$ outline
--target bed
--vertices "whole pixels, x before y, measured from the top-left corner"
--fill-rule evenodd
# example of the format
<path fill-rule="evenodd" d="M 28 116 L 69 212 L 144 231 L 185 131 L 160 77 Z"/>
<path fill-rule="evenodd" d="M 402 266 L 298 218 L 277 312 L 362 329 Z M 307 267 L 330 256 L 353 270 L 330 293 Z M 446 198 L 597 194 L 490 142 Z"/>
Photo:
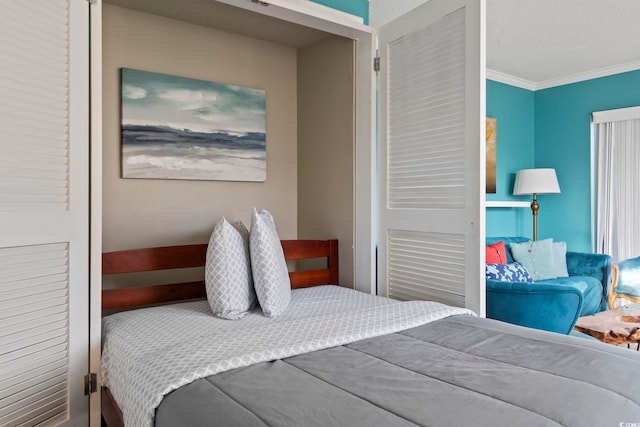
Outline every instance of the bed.
<path fill-rule="evenodd" d="M 292 295 L 290 306 L 283 315 L 266 319 L 257 309 L 239 321 L 216 319 L 208 310 L 203 282 L 149 286 L 103 291 L 103 309 L 129 308 L 167 302 L 172 304 L 120 312 L 103 318 L 102 415 L 108 426 L 327 426 L 430 426 L 453 425 L 495 426 L 502 425 L 553 426 L 617 425 L 640 422 L 640 356 L 635 352 L 586 339 L 529 329 L 475 316 L 470 311 L 431 302 L 400 302 L 338 287 L 337 241 L 281 241 L 286 259 L 326 258 L 326 268 L 290 272 Z M 189 245 L 103 253 L 103 275 L 204 266 L 206 245 Z"/>

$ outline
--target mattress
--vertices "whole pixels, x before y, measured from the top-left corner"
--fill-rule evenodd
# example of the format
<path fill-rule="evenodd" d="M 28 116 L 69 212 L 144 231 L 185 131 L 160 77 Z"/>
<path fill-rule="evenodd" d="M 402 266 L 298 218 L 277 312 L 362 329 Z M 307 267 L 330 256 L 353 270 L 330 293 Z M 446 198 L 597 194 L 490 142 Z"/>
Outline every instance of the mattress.
<path fill-rule="evenodd" d="M 196 381 L 167 395 L 157 409 L 156 426 L 163 427 L 180 425 L 225 427 L 302 426 L 308 427 L 345 426 L 488 426 L 600 426 L 629 425 L 640 421 L 640 358 L 637 352 L 618 348 L 590 340 L 519 327 L 488 319 L 468 316 L 453 316 L 401 332 L 372 338 L 345 345 L 233 370 Z"/>
<path fill-rule="evenodd" d="M 496 426 L 507 425 L 552 426 L 618 425 L 622 422 L 638 422 L 640 417 L 640 353 L 589 340 L 524 328 L 474 316 L 470 311 L 431 302 L 400 302 L 333 286 L 294 290 L 291 305 L 284 315 L 267 319 L 256 309 L 239 322 L 214 318 L 205 301 L 130 311 L 106 317 L 103 322 L 103 378 L 123 412 L 126 425 L 188 426 L 430 426 L 453 425 Z"/>
<path fill-rule="evenodd" d="M 153 425 L 156 409 L 165 395 L 171 391 L 205 377 L 238 368 L 338 346 L 381 335 L 397 332 L 454 315 L 474 315 L 471 311 L 433 302 L 419 301 L 401 302 L 335 286 L 320 286 L 307 289 L 293 290 L 290 305 L 284 314 L 273 318 L 262 316 L 259 307 L 240 320 L 225 320 L 214 317 L 206 301 L 187 303 L 122 312 L 103 318 L 102 380 L 120 407 L 126 425 L 140 427 Z"/>

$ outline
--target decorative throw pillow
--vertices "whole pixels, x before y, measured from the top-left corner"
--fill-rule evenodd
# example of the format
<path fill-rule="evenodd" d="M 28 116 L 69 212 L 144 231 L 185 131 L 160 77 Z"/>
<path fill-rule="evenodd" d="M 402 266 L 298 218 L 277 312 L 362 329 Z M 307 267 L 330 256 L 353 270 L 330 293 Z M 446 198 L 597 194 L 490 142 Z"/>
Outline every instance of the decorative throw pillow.
<path fill-rule="evenodd" d="M 231 224 L 223 217 L 215 226 L 208 244 L 205 265 L 205 282 L 208 302 L 214 315 L 226 319 L 232 320 L 239 319 L 246 315 L 249 310 L 256 305 L 257 300 L 254 289 L 250 263 L 249 244 L 249 232 L 240 220 Z"/>
<path fill-rule="evenodd" d="M 556 277 L 567 277 L 569 276 L 567 267 L 566 254 L 567 251 L 566 242 L 554 242 L 553 245 L 554 260 L 555 268 L 555 273 Z"/>
<path fill-rule="evenodd" d="M 504 241 L 499 241 L 499 242 L 486 246 L 486 264 L 506 264 L 507 262 L 506 253 L 504 243 Z"/>
<path fill-rule="evenodd" d="M 509 282 L 516 282 L 533 283 L 533 279 L 525 267 L 520 262 L 515 262 L 507 264 L 503 263 L 486 264 L 486 278 L 498 281 Z"/>
<path fill-rule="evenodd" d="M 518 243 L 510 243 L 511 253 L 515 261 L 522 263 L 525 268 L 529 271 L 534 281 L 556 278 L 556 276 L 553 247 L 553 242 L 551 238 L 541 240 Z"/>
<path fill-rule="evenodd" d="M 273 218 L 269 212 L 263 209 L 258 213 L 254 207 L 250 237 L 250 252 L 255 291 L 264 315 L 270 317 L 276 316 L 284 312 L 288 306 L 291 298 L 291 286 L 286 263 L 280 240 L 276 230 Z"/>

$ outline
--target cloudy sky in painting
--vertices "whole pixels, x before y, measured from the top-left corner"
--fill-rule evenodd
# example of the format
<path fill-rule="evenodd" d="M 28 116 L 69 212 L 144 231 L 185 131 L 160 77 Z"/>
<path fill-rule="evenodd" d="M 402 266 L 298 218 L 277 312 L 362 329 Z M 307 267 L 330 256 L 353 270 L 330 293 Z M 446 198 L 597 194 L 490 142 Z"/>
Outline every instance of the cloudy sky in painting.
<path fill-rule="evenodd" d="M 170 126 L 177 129 L 187 129 L 200 132 L 228 132 L 236 134 L 243 134 L 247 132 L 259 132 L 266 133 L 265 102 L 265 91 L 261 90 L 138 70 L 126 68 L 122 68 L 122 124 Z"/>

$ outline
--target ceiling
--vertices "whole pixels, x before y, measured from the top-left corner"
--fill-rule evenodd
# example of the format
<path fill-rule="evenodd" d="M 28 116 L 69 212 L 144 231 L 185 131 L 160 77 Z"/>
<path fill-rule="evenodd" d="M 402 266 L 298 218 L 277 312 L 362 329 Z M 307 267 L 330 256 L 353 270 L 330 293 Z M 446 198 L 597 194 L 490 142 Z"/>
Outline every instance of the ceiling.
<path fill-rule="evenodd" d="M 487 61 L 488 77 L 533 89 L 538 89 L 640 68 L 640 0 L 487 0 Z M 314 42 L 326 35 L 320 31 L 271 18 L 209 0 L 103 0 L 107 3 L 241 34 L 298 48 Z M 371 25 L 378 26 L 427 0 L 370 0 Z"/>
<path fill-rule="evenodd" d="M 222 31 L 229 32 L 297 48 L 305 46 L 325 37 L 326 33 L 317 30 L 256 13 L 247 10 L 210 0 L 104 0 L 105 3 L 130 9 L 213 28 Z"/>
<path fill-rule="evenodd" d="M 534 83 L 539 88 L 585 79 L 640 68 L 640 0 L 487 0 L 487 68 Z"/>

